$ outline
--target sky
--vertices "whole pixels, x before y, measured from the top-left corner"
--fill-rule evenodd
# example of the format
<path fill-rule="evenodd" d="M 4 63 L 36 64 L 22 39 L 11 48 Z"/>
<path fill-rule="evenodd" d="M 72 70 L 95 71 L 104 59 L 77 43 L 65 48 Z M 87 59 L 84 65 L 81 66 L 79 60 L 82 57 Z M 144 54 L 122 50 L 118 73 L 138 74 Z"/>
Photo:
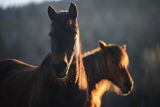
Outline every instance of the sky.
<path fill-rule="evenodd" d="M 60 1 L 58 0 L 0 0 L 0 7 L 6 8 L 12 6 L 20 6 L 25 5 L 29 3 L 40 3 L 46 1 Z"/>

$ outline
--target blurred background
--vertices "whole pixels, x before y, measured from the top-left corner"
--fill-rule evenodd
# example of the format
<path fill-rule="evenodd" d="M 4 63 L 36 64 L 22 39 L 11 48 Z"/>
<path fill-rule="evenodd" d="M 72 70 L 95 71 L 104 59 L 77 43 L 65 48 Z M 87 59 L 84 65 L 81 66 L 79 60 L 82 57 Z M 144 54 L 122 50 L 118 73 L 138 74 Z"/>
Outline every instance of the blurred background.
<path fill-rule="evenodd" d="M 122 96 L 118 96 L 110 92 L 107 93 L 103 96 L 102 107 L 160 107 L 160 1 L 158 0 L 79 0 L 74 2 L 78 5 L 79 17 L 79 24 L 82 42 L 83 50 L 84 52 L 92 49 L 97 47 L 97 41 L 101 40 L 105 41 L 109 43 L 122 44 L 127 44 L 127 49 L 130 59 L 130 71 L 135 81 L 135 85 L 134 89 L 130 95 L 126 97 Z M 34 65 L 38 65 L 43 59 L 48 52 L 50 52 L 49 38 L 48 34 L 50 29 L 50 21 L 47 14 L 47 8 L 50 3 L 57 10 L 68 9 L 71 0 L 54 0 L 54 2 L 42 0 L 20 0 L 0 0 L 0 60 L 7 58 L 16 58 Z"/>

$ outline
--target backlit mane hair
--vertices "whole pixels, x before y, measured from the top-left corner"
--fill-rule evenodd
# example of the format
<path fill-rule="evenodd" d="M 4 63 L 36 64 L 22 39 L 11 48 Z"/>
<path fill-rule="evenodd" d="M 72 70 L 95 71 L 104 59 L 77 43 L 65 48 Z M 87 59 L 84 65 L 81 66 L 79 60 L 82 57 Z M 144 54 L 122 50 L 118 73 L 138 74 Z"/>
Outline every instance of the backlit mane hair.
<path fill-rule="evenodd" d="M 87 80 L 87 76 L 83 65 L 83 61 L 82 57 L 83 59 L 81 44 L 79 32 L 79 29 L 77 29 L 77 34 L 75 39 L 74 52 L 72 55 L 72 56 L 68 64 L 67 71 L 66 70 L 66 75 L 70 74 L 69 73 L 69 70 L 73 60 L 77 61 L 76 62 L 76 69 L 75 73 L 76 71 L 76 76 L 75 83 L 78 83 L 79 88 L 82 89 L 87 89 L 88 85 Z M 78 26 L 78 22 L 77 25 L 75 26 Z"/>
<path fill-rule="evenodd" d="M 85 52 L 83 55 L 83 57 L 86 57 L 96 53 L 97 51 L 98 53 L 101 49 L 99 47 L 97 48 L 96 48 L 90 51 Z"/>
<path fill-rule="evenodd" d="M 92 50 L 85 53 L 84 52 L 83 58 L 85 61 L 85 58 L 88 58 L 88 61 L 91 62 L 93 61 L 94 65 L 91 65 L 93 69 L 94 68 L 98 69 L 98 73 L 96 70 L 95 72 L 95 69 L 91 71 L 97 74 L 97 78 L 100 74 L 101 75 L 102 72 L 104 72 L 106 67 L 104 57 L 102 53 L 103 50 L 102 49 L 98 47 L 99 48 L 96 48 Z M 93 60 L 94 58 L 94 62 Z"/>
<path fill-rule="evenodd" d="M 98 47 L 94 49 L 86 52 L 84 54 L 83 52 L 83 57 L 86 57 L 96 53 L 97 52 L 101 51 L 101 49 L 102 48 Z M 115 44 L 107 44 L 107 46 L 115 46 Z"/>

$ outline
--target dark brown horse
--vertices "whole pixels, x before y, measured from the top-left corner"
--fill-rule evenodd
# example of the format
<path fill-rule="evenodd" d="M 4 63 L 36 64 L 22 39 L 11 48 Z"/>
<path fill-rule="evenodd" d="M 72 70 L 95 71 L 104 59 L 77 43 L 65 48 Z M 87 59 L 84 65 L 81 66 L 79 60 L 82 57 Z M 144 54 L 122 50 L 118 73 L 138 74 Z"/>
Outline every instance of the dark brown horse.
<path fill-rule="evenodd" d="M 105 42 L 101 41 L 99 43 L 100 47 L 88 52 L 83 55 L 83 60 L 85 69 L 87 74 L 89 89 L 89 101 L 87 106 L 90 107 L 100 107 L 101 105 L 101 98 L 102 96 L 106 91 L 111 89 L 114 92 L 118 94 L 127 95 L 129 94 L 133 87 L 133 80 L 130 74 L 128 69 L 129 61 L 125 46 L 118 45 L 114 45 L 106 44 Z"/>
<path fill-rule="evenodd" d="M 71 104 L 67 106 L 82 107 L 85 105 L 88 95 L 88 90 L 87 83 L 86 72 L 85 72 L 82 60 L 81 47 L 80 37 L 79 32 L 78 22 L 77 17 L 78 15 L 76 6 L 75 6 L 72 2 L 69 11 L 69 15 L 68 13 L 66 17 L 62 17 L 62 15 L 66 15 L 66 12 L 61 12 L 58 16 L 56 13 L 54 9 L 53 8 L 49 8 L 51 9 L 50 18 L 52 20 L 52 24 L 51 26 L 56 29 L 50 32 L 50 36 L 54 38 L 51 41 L 52 54 L 57 53 L 55 54 L 59 54 L 60 51 L 65 50 L 67 51 L 69 55 L 68 54 L 70 61 L 69 59 L 67 70 L 67 74 L 65 71 L 66 76 L 62 79 L 63 78 L 59 78 L 60 81 L 63 81 L 62 80 L 66 82 L 68 93 L 70 98 L 68 98 L 70 103 Z M 72 62 L 74 58 L 75 60 L 76 65 L 73 67 L 77 68 L 72 72 L 69 71 L 70 65 Z M 69 39 L 63 36 L 66 30 L 69 33 L 74 34 Z M 56 45 L 56 41 L 57 42 L 55 37 L 62 37 L 60 43 L 61 43 L 61 47 L 60 45 Z M 74 45 L 74 47 L 72 50 L 68 50 L 68 46 L 70 46 Z M 58 49 L 60 48 L 62 49 L 56 53 L 56 49 Z M 60 29 L 64 29 L 60 32 L 59 31 Z M 56 23 L 60 21 L 62 23 Z M 65 21 L 66 25 L 63 24 Z M 70 42 L 71 43 L 67 44 L 66 43 Z M 67 46 L 66 47 L 63 47 L 65 45 Z M 62 76 L 64 73 L 63 71 Z M 74 42 L 72 41 L 75 40 Z M 58 69 L 57 71 L 59 72 Z M 62 46 L 63 48 L 61 48 Z M 74 53 L 73 51 L 74 49 Z M 69 29 L 66 29 L 67 28 Z M 60 33 L 57 33 L 58 32 Z"/>
<path fill-rule="evenodd" d="M 86 102 L 87 94 L 87 84 L 86 75 L 83 66 L 80 47 L 79 28 L 78 30 L 77 12 L 76 7 L 72 2 L 69 9 L 69 12 L 64 12 L 56 13 L 54 9 L 49 6 L 48 11 L 49 16 L 52 21 L 52 29 L 50 33 L 51 38 L 52 53 L 47 55 L 39 66 L 34 66 L 15 59 L 4 60 L 0 62 L 0 106 L 3 107 L 60 107 L 65 107 L 63 106 L 72 107 L 84 107 Z M 57 73 L 61 71 L 64 72 L 65 68 L 69 69 L 68 64 L 68 59 L 72 58 L 73 55 L 76 60 L 76 68 L 75 72 L 68 72 L 64 78 L 58 78 L 62 76 Z"/>
<path fill-rule="evenodd" d="M 49 34 L 49 35 L 51 38 L 51 46 L 52 54 L 58 57 L 55 60 L 55 65 L 57 64 L 56 68 L 58 72 L 56 72 L 59 77 L 64 77 L 65 72 L 66 72 L 64 68 L 66 68 L 66 61 L 68 64 L 68 60 L 72 59 L 75 45 L 75 41 L 78 37 L 79 36 L 79 32 L 77 16 L 77 14 L 78 16 L 76 7 L 72 2 L 69 8 L 69 12 L 65 11 L 64 11 L 57 13 L 50 5 L 48 8 L 48 12 L 49 18 L 50 18 L 52 22 L 51 27 L 52 28 Z M 63 62 L 64 60 L 65 62 L 65 63 Z"/>

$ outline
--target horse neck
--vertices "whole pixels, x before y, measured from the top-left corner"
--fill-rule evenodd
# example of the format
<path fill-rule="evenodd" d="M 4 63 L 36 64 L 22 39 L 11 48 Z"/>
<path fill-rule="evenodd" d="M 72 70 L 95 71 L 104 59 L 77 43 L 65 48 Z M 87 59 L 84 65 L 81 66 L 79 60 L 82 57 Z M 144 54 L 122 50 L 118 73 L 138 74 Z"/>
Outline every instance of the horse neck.
<path fill-rule="evenodd" d="M 80 89 L 87 89 L 88 86 L 87 77 L 84 67 L 82 60 L 82 55 L 80 55 L 75 57 L 74 58 L 72 64 L 71 64 L 66 77 L 67 78 L 67 82 L 71 83 L 72 84 L 77 84 L 75 86 L 79 88 Z"/>
<path fill-rule="evenodd" d="M 103 73 L 105 70 L 105 64 L 103 56 L 101 52 L 102 51 L 97 51 L 99 52 L 93 53 L 91 54 L 83 57 L 84 66 L 85 70 L 87 73 L 89 88 L 91 91 L 94 87 L 95 88 L 96 83 L 97 83 L 101 80 L 103 79 Z"/>
<path fill-rule="evenodd" d="M 42 62 L 38 68 L 39 69 L 41 69 L 38 71 L 42 72 L 41 71 L 44 73 L 48 74 L 48 73 L 52 73 L 52 77 L 53 75 L 55 79 L 56 75 L 55 72 L 52 71 L 54 71 L 53 66 L 54 60 L 58 57 L 55 57 L 50 53 L 48 54 L 47 55 Z M 44 72 L 44 71 L 45 71 L 46 72 Z"/>

